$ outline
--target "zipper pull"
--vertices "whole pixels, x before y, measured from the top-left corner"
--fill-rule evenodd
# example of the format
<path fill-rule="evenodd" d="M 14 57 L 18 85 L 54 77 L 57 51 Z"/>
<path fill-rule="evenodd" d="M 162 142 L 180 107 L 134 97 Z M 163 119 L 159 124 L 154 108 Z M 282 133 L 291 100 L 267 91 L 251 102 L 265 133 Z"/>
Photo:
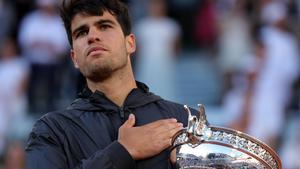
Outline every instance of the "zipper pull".
<path fill-rule="evenodd" d="M 125 113 L 123 109 L 124 108 L 121 108 L 119 113 L 120 113 L 121 120 L 122 119 L 126 118 L 125 117 Z"/>

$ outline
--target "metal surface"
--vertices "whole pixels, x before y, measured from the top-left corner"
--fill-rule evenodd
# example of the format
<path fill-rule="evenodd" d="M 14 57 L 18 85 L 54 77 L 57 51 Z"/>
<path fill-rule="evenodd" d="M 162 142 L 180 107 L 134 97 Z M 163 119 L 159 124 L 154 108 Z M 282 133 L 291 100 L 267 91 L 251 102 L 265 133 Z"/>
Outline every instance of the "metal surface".
<path fill-rule="evenodd" d="M 176 165 L 178 169 L 281 169 L 281 162 L 277 154 L 268 146 L 262 142 L 244 133 L 230 129 L 221 127 L 211 126 L 206 119 L 205 110 L 203 105 L 199 105 L 199 118 L 193 116 L 186 105 L 185 108 L 189 114 L 188 122 L 188 126 L 174 136 L 172 141 L 173 145 L 172 149 L 176 149 Z"/>

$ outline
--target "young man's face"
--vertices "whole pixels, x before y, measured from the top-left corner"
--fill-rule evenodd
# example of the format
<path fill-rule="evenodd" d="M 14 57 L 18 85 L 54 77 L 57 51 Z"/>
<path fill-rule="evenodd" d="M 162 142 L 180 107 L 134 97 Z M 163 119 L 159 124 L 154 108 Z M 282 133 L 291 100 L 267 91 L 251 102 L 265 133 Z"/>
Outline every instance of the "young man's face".
<path fill-rule="evenodd" d="M 119 24 L 114 16 L 109 13 L 110 12 L 105 11 L 102 16 L 93 16 L 78 14 L 73 18 L 71 26 L 73 47 L 71 51 L 71 56 L 76 68 L 79 68 L 83 75 L 90 80 L 95 82 L 99 82 L 104 80 L 111 76 L 115 72 L 127 66 L 128 66 L 129 57 L 135 50 L 135 37 L 131 34 L 125 37 Z"/>

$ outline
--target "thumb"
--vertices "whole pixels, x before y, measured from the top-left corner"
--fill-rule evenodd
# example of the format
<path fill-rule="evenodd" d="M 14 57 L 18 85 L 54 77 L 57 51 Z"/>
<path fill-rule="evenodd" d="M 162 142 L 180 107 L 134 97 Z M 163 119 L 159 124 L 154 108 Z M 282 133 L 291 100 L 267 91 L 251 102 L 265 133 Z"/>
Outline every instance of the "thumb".
<path fill-rule="evenodd" d="M 132 114 L 130 114 L 127 120 L 128 121 L 124 121 L 126 122 L 122 125 L 125 127 L 133 127 L 135 124 L 135 116 Z"/>

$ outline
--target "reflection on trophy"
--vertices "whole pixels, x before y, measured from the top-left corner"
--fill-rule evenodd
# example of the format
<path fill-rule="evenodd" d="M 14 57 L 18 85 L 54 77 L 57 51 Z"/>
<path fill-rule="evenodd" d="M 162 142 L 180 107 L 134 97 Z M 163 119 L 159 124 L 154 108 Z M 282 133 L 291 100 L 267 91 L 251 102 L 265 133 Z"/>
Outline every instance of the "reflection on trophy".
<path fill-rule="evenodd" d="M 192 115 L 188 107 L 184 107 L 189 114 L 188 119 L 188 126 L 173 137 L 172 144 L 172 149 L 176 149 L 176 165 L 177 169 L 281 169 L 281 162 L 278 156 L 270 147 L 258 140 L 242 132 L 230 129 L 220 127 L 210 126 L 206 118 L 205 109 L 203 105 L 199 105 L 199 118 Z"/>

